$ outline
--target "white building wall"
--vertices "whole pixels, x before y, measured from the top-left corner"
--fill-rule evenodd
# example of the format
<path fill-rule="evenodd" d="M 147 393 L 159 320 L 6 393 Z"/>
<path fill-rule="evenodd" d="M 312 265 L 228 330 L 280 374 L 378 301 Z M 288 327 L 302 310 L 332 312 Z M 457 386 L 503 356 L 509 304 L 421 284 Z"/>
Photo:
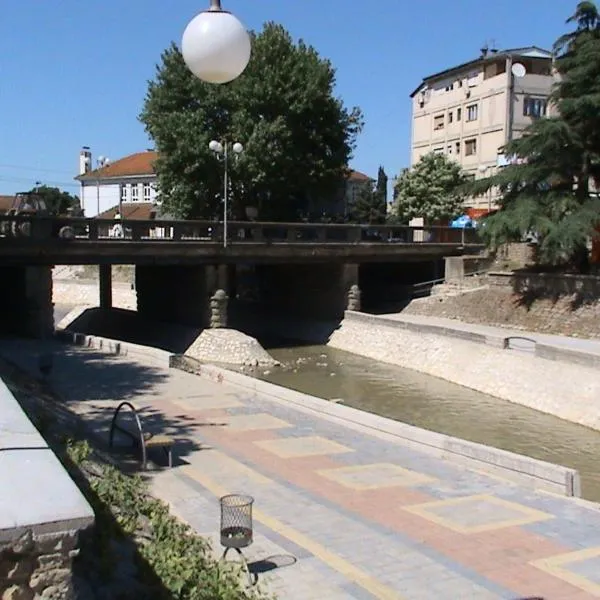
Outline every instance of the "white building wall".
<path fill-rule="evenodd" d="M 103 212 L 119 204 L 120 196 L 120 185 L 117 183 L 112 184 L 101 183 L 97 185 L 91 182 L 86 182 L 82 187 L 81 193 L 82 207 L 86 217 L 94 217 Z"/>

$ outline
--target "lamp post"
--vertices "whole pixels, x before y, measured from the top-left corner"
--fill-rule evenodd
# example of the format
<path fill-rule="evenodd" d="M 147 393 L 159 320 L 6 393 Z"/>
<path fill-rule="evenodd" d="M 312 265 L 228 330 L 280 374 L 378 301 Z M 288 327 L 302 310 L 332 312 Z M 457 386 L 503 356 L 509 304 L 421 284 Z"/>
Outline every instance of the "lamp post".
<path fill-rule="evenodd" d="M 210 0 L 210 6 L 207 10 L 200 13 L 187 25 L 183 35 L 181 48 L 185 63 L 194 75 L 205 82 L 216 84 L 223 84 L 232 81 L 241 75 L 249 63 L 251 52 L 251 44 L 250 37 L 244 25 L 230 12 L 223 10 L 220 0 Z"/>
<path fill-rule="evenodd" d="M 213 140 L 209 144 L 209 149 L 214 152 L 217 156 L 222 157 L 224 164 L 223 208 L 223 244 L 225 248 L 227 247 L 228 229 L 228 206 L 229 176 L 228 172 L 229 164 L 229 146 L 227 141 L 221 142 L 223 143 Z M 233 144 L 231 149 L 237 159 L 244 149 L 242 144 L 238 142 Z"/>

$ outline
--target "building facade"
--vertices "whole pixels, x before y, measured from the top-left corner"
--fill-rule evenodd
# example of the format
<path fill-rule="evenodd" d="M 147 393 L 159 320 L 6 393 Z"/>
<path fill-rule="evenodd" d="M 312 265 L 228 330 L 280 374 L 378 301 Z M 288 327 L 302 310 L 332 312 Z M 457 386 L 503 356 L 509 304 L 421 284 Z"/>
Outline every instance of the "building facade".
<path fill-rule="evenodd" d="M 412 94 L 412 122 L 411 167 L 424 155 L 431 152 L 443 154 L 458 162 L 466 172 L 474 177 L 489 177 L 509 162 L 502 149 L 509 141 L 520 136 L 526 127 L 536 119 L 547 116 L 550 109 L 549 98 L 555 80 L 552 53 L 537 46 L 499 51 L 484 48 L 477 59 L 426 77 Z M 495 207 L 495 194 L 491 192 L 484 197 L 469 199 L 469 207 L 481 210 L 489 210 Z"/>
<path fill-rule="evenodd" d="M 154 169 L 157 153 L 153 151 L 140 152 L 128 156 L 114 162 L 107 162 L 95 169 L 92 169 L 92 154 L 89 148 L 83 148 L 80 153 L 79 174 L 76 178 L 80 184 L 80 195 L 82 208 L 86 217 L 93 217 L 119 206 L 128 206 L 129 213 L 132 205 L 145 204 L 149 206 L 155 204 L 157 199 L 156 186 L 156 175 Z"/>
<path fill-rule="evenodd" d="M 97 168 L 92 170 L 93 158 L 90 148 L 85 147 L 80 151 L 79 175 L 75 178 L 80 184 L 80 197 L 85 216 L 92 217 L 112 218 L 120 208 L 123 218 L 132 219 L 146 219 L 155 209 L 158 202 L 154 164 L 158 156 L 157 152 L 151 150 L 130 155 L 114 162 L 105 163 Z M 343 216 L 347 216 L 351 210 L 358 194 L 364 185 L 373 183 L 372 179 L 366 175 L 357 171 L 351 170 L 340 198 L 329 202 L 318 201 L 319 206 L 315 207 L 316 213 L 321 209 L 325 212 Z"/>

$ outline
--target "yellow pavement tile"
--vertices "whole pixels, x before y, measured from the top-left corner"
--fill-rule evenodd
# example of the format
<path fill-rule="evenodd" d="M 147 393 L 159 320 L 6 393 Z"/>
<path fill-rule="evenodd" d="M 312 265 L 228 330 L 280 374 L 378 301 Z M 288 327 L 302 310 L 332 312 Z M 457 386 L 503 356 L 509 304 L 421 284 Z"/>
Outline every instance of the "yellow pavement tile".
<path fill-rule="evenodd" d="M 508 527 L 514 527 L 555 518 L 554 515 L 548 514 L 517 503 L 511 502 L 489 495 L 474 495 L 401 507 L 401 509 L 460 533 L 469 534 L 495 530 Z"/>
<path fill-rule="evenodd" d="M 318 436 L 307 436 L 305 437 L 283 438 L 282 439 L 258 441 L 252 442 L 259 447 L 281 458 L 297 458 L 310 456 L 345 453 L 354 451 L 353 450 L 335 442 L 329 440 Z"/>
<path fill-rule="evenodd" d="M 316 471 L 322 476 L 346 487 L 356 490 L 367 490 L 398 486 L 407 487 L 432 482 L 433 478 L 423 474 L 403 468 L 397 465 L 389 463 L 376 463 L 367 465 L 351 466 Z"/>
<path fill-rule="evenodd" d="M 279 429 L 291 427 L 291 424 L 283 420 L 266 413 L 260 413 L 256 414 L 251 414 L 230 416 L 226 418 L 228 428 L 230 429 L 242 431 Z"/>
<path fill-rule="evenodd" d="M 533 561 L 529 564 L 547 573 L 600 598 L 600 583 L 591 580 L 584 576 L 569 569 L 569 565 L 573 565 L 585 561 L 596 559 L 600 565 L 600 547 L 596 547 L 567 553 Z M 598 572 L 600 582 L 600 568 Z"/>
<path fill-rule="evenodd" d="M 172 404 L 186 411 L 196 411 L 220 409 L 236 408 L 242 406 L 242 403 L 238 401 L 235 397 L 229 396 L 224 396 L 214 397 L 206 395 L 204 396 L 175 398 L 171 399 Z"/>

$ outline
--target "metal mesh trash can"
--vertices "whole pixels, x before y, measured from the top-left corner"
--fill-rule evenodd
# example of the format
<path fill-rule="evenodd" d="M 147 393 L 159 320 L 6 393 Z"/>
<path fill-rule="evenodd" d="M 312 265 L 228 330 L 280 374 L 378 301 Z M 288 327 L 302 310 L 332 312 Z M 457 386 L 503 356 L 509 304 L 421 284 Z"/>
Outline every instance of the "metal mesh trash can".
<path fill-rule="evenodd" d="M 221 513 L 221 526 L 220 530 L 221 540 L 222 547 L 239 549 L 247 547 L 253 542 L 253 535 L 252 510 L 254 500 L 250 495 L 226 495 L 220 499 Z"/>
<path fill-rule="evenodd" d="M 252 510 L 254 500 L 251 496 L 238 494 L 232 494 L 220 497 L 221 517 L 221 523 L 220 530 L 221 544 L 225 549 L 221 560 L 225 560 L 229 550 L 234 550 L 238 553 L 248 577 L 249 584 L 253 585 L 253 579 L 246 560 L 241 549 L 247 547 L 253 543 L 253 533 Z"/>

